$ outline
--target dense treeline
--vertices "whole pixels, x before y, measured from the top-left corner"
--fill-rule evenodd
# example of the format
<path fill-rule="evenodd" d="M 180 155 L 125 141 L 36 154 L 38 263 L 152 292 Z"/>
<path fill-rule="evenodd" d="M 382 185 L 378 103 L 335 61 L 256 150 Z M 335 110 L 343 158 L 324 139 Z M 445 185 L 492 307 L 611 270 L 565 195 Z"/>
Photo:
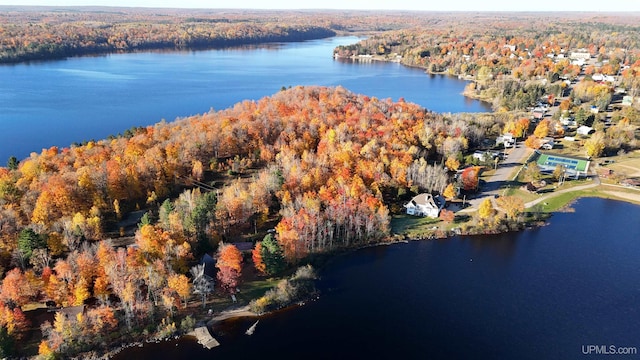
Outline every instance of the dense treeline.
<path fill-rule="evenodd" d="M 336 32 L 379 31 L 402 28 L 410 24 L 420 23 L 419 19 L 407 21 L 407 17 L 396 13 L 347 12 L 265 11 L 215 10 L 147 9 L 115 8 L 86 8 L 3 7 L 0 13 L 0 63 L 59 58 L 81 55 L 156 49 L 201 49 L 270 42 L 281 42 L 300 41 L 334 36 Z"/>
<path fill-rule="evenodd" d="M 16 62 L 67 57 L 80 55 L 155 49 L 201 49 L 270 42 L 283 42 L 300 41 L 335 36 L 334 30 L 315 26 L 295 25 L 281 25 L 277 23 L 236 22 L 232 23 L 200 22 L 187 19 L 161 23 L 139 22 L 133 23 L 99 23 L 77 22 L 60 24 L 53 26 L 45 23 L 31 24 L 12 24 L 4 26 L 0 34 L 0 62 Z"/>
<path fill-rule="evenodd" d="M 3 247 L 11 251 L 22 228 L 29 227 L 39 234 L 47 234 L 49 242 L 61 241 L 72 250 L 81 238 L 96 240 L 102 238 L 104 229 L 132 210 L 152 205 L 174 193 L 183 184 L 201 180 L 204 172 L 231 174 L 269 165 L 267 174 L 255 173 L 253 182 L 238 180 L 218 191 L 217 201 L 225 211 L 217 211 L 220 233 L 226 234 L 255 214 L 268 211 L 271 192 L 277 196 L 284 217 L 280 227 L 281 242 L 297 226 L 295 238 L 300 238 L 300 233 L 310 235 L 305 240 L 305 251 L 335 247 L 332 236 L 346 242 L 385 235 L 386 211 L 380 197 L 386 187 L 410 186 L 421 181 L 420 172 L 426 170 L 426 164 L 420 164 L 419 159 L 437 159 L 458 154 L 482 140 L 485 130 L 464 121 L 455 121 L 428 112 L 415 105 L 354 95 L 343 89 L 295 88 L 259 101 L 245 101 L 227 110 L 139 129 L 130 135 L 62 149 L 53 147 L 22 161 L 16 170 L 4 168 L 0 174 L 0 193 Z M 328 222 L 320 221 L 322 216 L 330 216 L 333 220 L 331 229 L 308 228 Z M 346 208 L 360 208 L 349 220 Z M 258 190 L 250 184 L 262 182 L 267 190 Z M 273 185 L 275 172 L 282 183 Z M 298 226 L 293 218 L 306 217 Z M 442 191 L 443 184 L 436 186 L 429 190 Z"/>
<path fill-rule="evenodd" d="M 43 331 L 46 336 L 41 351 L 68 354 L 107 340 L 95 334 L 114 328 L 121 335 L 166 318 L 162 326 L 169 326 L 175 309 L 184 305 L 192 293 L 207 294 L 207 282 L 197 281 L 198 276 L 185 276 L 195 259 L 221 242 L 237 239 L 276 218 L 276 238 L 267 237 L 253 258 L 259 270 L 269 274 L 282 268 L 279 258 L 294 263 L 308 254 L 365 244 L 386 238 L 389 230 L 389 205 L 384 201 L 410 188 L 442 192 L 450 180 L 441 160 L 460 156 L 467 148 L 477 146 L 493 127 L 493 121 L 430 113 L 414 104 L 384 100 L 353 94 L 342 88 L 296 87 L 257 101 L 245 101 L 229 109 L 138 129 L 124 136 L 61 149 L 51 148 L 24 160 L 15 168 L 0 168 L 0 271 L 6 274 L 0 294 L 5 306 L 12 311 L 29 302 L 49 300 L 61 306 L 79 305 L 92 298 L 100 304 L 85 315 L 84 322 L 70 322 L 61 317 Z M 117 221 L 138 208 L 148 209 L 135 234 L 135 247 L 115 248 L 102 239 L 117 236 Z M 218 284 L 232 293 L 239 279 L 242 258 L 228 246 L 220 246 L 218 258 L 229 258 L 232 265 L 218 265 Z M 19 334 L 20 312 L 10 327 L 12 334 Z M 226 178 L 215 190 L 207 180 Z"/>
<path fill-rule="evenodd" d="M 196 49 L 278 41 L 298 41 L 348 33 L 366 34 L 397 30 L 352 49 L 359 54 L 396 52 L 405 55 L 403 61 L 409 65 L 424 66 L 433 71 L 443 71 L 453 59 L 449 57 L 425 64 L 424 56 L 450 50 L 465 51 L 457 45 L 468 47 L 476 42 L 488 49 L 502 42 L 529 46 L 531 39 L 536 43 L 547 38 L 553 43 L 559 33 L 558 43 L 567 42 L 584 48 L 591 43 L 598 45 L 636 48 L 637 40 L 624 25 L 636 25 L 634 16 L 611 16 L 591 14 L 592 23 L 583 23 L 580 15 L 571 13 L 557 14 L 490 14 L 458 13 L 454 14 L 430 13 L 347 11 L 276 11 L 151 9 L 113 8 L 20 7 L 4 6 L 0 15 L 0 62 L 14 62 L 110 52 L 156 49 Z M 424 30 L 399 30 L 412 28 L 427 29 L 438 36 L 425 36 Z M 566 29 L 571 30 L 571 39 L 562 38 Z M 475 73 L 473 68 L 456 73 Z M 606 36 L 612 32 L 617 32 L 615 37 Z M 496 36 L 498 40 L 494 45 L 491 39 Z M 531 29 L 546 29 L 534 33 Z M 415 47 L 416 41 L 420 41 L 421 46 Z"/>

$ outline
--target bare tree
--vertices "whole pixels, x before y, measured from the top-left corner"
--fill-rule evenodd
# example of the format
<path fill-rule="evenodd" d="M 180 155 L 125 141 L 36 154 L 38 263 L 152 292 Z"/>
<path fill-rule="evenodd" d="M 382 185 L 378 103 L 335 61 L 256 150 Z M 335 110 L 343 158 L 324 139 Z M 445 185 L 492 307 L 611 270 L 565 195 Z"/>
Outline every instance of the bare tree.
<path fill-rule="evenodd" d="M 214 281 L 208 276 L 204 273 L 205 268 L 204 264 L 199 264 L 191 268 L 190 271 L 193 277 L 193 293 L 201 295 L 203 304 L 203 309 L 206 305 L 206 299 L 209 294 L 213 292 L 214 288 Z"/>
<path fill-rule="evenodd" d="M 33 250 L 32 255 L 29 261 L 33 266 L 36 271 L 41 272 L 45 267 L 49 267 L 52 260 L 51 256 L 47 249 L 42 249 L 38 248 Z"/>

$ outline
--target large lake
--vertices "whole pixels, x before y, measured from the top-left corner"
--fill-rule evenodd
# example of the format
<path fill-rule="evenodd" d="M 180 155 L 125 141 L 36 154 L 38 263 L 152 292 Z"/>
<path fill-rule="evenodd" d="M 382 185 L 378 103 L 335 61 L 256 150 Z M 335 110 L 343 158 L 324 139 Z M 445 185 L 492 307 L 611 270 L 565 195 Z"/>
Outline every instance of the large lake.
<path fill-rule="evenodd" d="M 321 271 L 321 298 L 304 306 L 262 318 L 253 336 L 243 335 L 251 320 L 231 321 L 218 335 L 223 346 L 208 352 L 195 343 L 183 340 L 127 350 L 117 358 L 192 359 L 219 358 L 341 359 L 345 358 L 528 359 L 570 359 L 583 357 L 584 345 L 640 346 L 640 206 L 600 199 L 581 199 L 575 206 L 576 212 L 553 215 L 549 226 L 524 232 L 482 237 L 465 237 L 368 248 L 336 259 Z M 450 77 L 425 75 L 422 71 L 391 63 L 355 63 L 333 60 L 330 53 L 336 45 L 356 42 L 357 38 L 337 38 L 292 44 L 277 44 L 261 47 L 192 52 L 142 53 L 76 58 L 60 61 L 0 66 L 0 165 L 11 155 L 23 158 L 47 146 L 59 146 L 118 133 L 127 128 L 228 107 L 241 100 L 262 98 L 288 85 L 341 85 L 353 91 L 396 100 L 401 97 L 438 112 L 487 111 L 487 106 L 459 95 L 466 83 Z"/>
<path fill-rule="evenodd" d="M 402 97 L 437 112 L 477 112 L 491 110 L 486 104 L 464 98 L 461 94 L 466 83 L 453 77 L 427 75 L 421 70 L 408 68 L 396 63 L 335 61 L 331 56 L 336 45 L 356 43 L 357 37 L 338 37 L 324 40 L 194 52 L 150 52 L 74 58 L 64 60 L 0 66 L 0 164 L 4 165 L 9 156 L 26 157 L 33 151 L 38 152 L 51 146 L 65 147 L 75 142 L 102 138 L 119 133 L 133 126 L 149 125 L 164 119 L 170 121 L 176 118 L 226 108 L 245 99 L 258 99 L 275 93 L 283 86 L 310 85 L 343 86 L 355 92 L 396 100 Z"/>
<path fill-rule="evenodd" d="M 589 198 L 577 201 L 574 212 L 554 214 L 548 226 L 522 232 L 490 236 L 460 237 L 434 241 L 422 241 L 363 249 L 338 258 L 321 271 L 322 296 L 306 305 L 261 318 L 254 335 L 248 336 L 243 333 L 255 320 L 243 320 L 230 323 L 217 335 L 222 345 L 210 351 L 191 341 L 169 342 L 125 350 L 116 359 L 144 358 L 157 359 L 276 359 L 575 359 L 582 358 L 589 345 L 640 348 L 640 206 L 615 201 Z M 634 356 L 608 358 L 638 358 Z"/>

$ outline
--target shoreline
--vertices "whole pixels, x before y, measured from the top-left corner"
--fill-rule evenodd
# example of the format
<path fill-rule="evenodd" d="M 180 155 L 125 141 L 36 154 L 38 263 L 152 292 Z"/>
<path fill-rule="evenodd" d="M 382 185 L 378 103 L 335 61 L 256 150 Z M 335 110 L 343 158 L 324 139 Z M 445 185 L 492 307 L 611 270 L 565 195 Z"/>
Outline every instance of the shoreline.
<path fill-rule="evenodd" d="M 225 320 L 232 319 L 242 318 L 247 317 L 258 318 L 266 314 L 258 314 L 250 310 L 250 305 L 245 305 L 239 308 L 232 308 L 221 311 L 218 315 L 215 315 L 209 320 L 205 322 L 208 327 L 212 327 L 217 324 Z"/>
<path fill-rule="evenodd" d="M 334 34 L 329 36 L 310 36 L 309 38 L 297 39 L 293 36 L 276 39 L 248 39 L 244 41 L 241 39 L 236 42 L 226 44 L 222 43 L 218 44 L 201 45 L 178 47 L 174 45 L 153 45 L 138 47 L 127 49 L 109 49 L 89 50 L 79 49 L 74 53 L 56 55 L 46 54 L 42 55 L 34 54 L 20 58 L 0 59 L 0 66 L 41 63 L 46 62 L 65 60 L 73 58 L 92 57 L 98 57 L 122 54 L 165 52 L 175 53 L 231 49 L 249 46 L 266 46 L 271 44 L 286 43 L 295 43 L 332 38 L 337 36 L 334 30 Z"/>
<path fill-rule="evenodd" d="M 369 244 L 349 249 L 343 249 L 333 253 L 329 256 L 325 253 L 326 259 L 317 266 L 318 270 L 328 265 L 335 259 L 341 256 L 363 249 L 382 246 L 389 246 L 402 243 L 407 244 L 412 241 L 419 241 L 443 239 L 459 236 L 493 235 L 517 231 L 524 231 L 547 225 L 549 223 L 545 220 L 537 220 L 535 221 L 523 222 L 520 229 L 516 230 L 489 232 L 472 232 L 457 234 L 449 231 L 447 236 L 441 237 L 435 237 L 411 238 L 398 234 L 391 234 L 388 241 Z M 233 306 L 222 311 L 205 321 L 205 324 L 215 338 L 215 326 L 227 320 L 235 320 L 243 318 L 261 319 L 263 316 L 267 316 L 299 306 L 303 305 L 311 299 L 315 299 L 318 297 L 314 296 L 301 302 L 292 303 L 282 308 L 266 312 L 262 314 L 258 314 L 250 310 L 250 305 L 246 305 L 239 307 Z M 109 359 L 123 351 L 129 348 L 136 347 L 142 347 L 146 344 L 150 344 L 187 338 L 196 341 L 195 332 L 192 330 L 187 333 L 179 335 L 173 335 L 163 339 L 145 339 L 121 345 L 104 353 L 101 357 L 96 353 L 85 354 L 92 359 Z M 633 200 L 619 197 L 622 194 L 628 194 L 623 192 L 601 190 L 606 194 L 613 196 L 613 198 L 604 197 L 591 194 L 579 195 L 564 203 L 559 209 L 545 213 L 550 216 L 557 213 L 570 211 L 571 205 L 582 198 L 596 197 L 629 203 L 640 206 L 640 194 L 634 194 Z"/>
<path fill-rule="evenodd" d="M 329 262 L 340 255 L 364 248 L 401 243 L 408 243 L 409 241 L 424 240 L 428 240 L 458 236 L 466 236 L 504 233 L 525 230 L 533 227 L 542 226 L 543 222 L 539 221 L 529 220 L 517 224 L 514 229 L 507 230 L 497 229 L 492 229 L 488 231 L 482 232 L 482 228 L 472 228 L 473 231 L 461 233 L 456 233 L 455 228 L 447 229 L 439 229 L 434 232 L 433 236 L 419 237 L 410 237 L 400 234 L 391 234 L 386 238 L 379 242 L 373 242 L 352 248 L 338 249 L 335 253 L 321 254 Z M 552 193 L 541 197 L 535 201 L 539 203 L 547 199 L 558 197 L 565 193 L 569 194 L 570 199 L 558 209 L 546 211 L 537 211 L 538 214 L 542 213 L 549 216 L 569 206 L 574 202 L 583 197 L 602 197 L 607 198 L 606 193 L 616 199 L 614 200 L 634 203 L 632 204 L 640 203 L 640 197 L 633 200 L 625 197 L 626 192 L 610 190 L 610 191 L 600 188 L 596 190 L 597 194 L 583 194 L 583 189 L 574 188 L 563 192 Z M 220 312 L 218 316 L 214 316 L 206 323 L 211 326 L 225 320 L 249 317 L 259 317 L 265 314 L 257 314 L 249 310 L 247 305 L 236 309 L 227 309 Z M 169 340 L 178 338 L 185 335 L 172 335 L 164 338 L 164 340 L 152 338 L 145 339 L 125 345 L 120 348 L 124 349 L 138 345 L 141 346 L 145 343 L 150 343 Z M 534 213 L 533 208 L 529 206 L 524 212 Z M 283 309 L 286 309 L 296 305 L 295 304 L 290 304 Z M 198 312 L 194 312 L 189 315 L 203 315 Z M 599 184 L 590 184 L 589 188 L 597 186 Z M 454 76 L 449 74 L 439 73 L 439 75 L 445 75 Z M 270 311 L 265 313 L 270 314 L 277 311 Z M 601 185 L 614 186 L 609 184 L 603 184 Z M 383 59 L 377 61 L 389 61 Z M 632 199 L 637 194 L 633 194 Z"/>
<path fill-rule="evenodd" d="M 426 75 L 437 75 L 453 77 L 465 81 L 469 83 L 476 82 L 475 78 L 467 76 L 466 77 L 459 74 L 451 74 L 445 71 L 437 72 L 433 72 L 424 66 L 403 64 L 401 59 L 397 60 L 388 59 L 378 55 L 370 55 L 370 57 L 359 57 L 359 55 L 345 56 L 339 56 L 334 53 L 334 59 L 345 59 L 360 62 L 368 62 L 375 61 L 391 63 L 397 63 L 405 67 L 415 69 L 423 70 Z M 469 93 L 465 88 L 460 94 L 464 97 L 472 100 L 476 100 L 491 106 L 493 101 L 490 99 Z M 493 113 L 496 111 L 492 110 L 487 113 Z"/>

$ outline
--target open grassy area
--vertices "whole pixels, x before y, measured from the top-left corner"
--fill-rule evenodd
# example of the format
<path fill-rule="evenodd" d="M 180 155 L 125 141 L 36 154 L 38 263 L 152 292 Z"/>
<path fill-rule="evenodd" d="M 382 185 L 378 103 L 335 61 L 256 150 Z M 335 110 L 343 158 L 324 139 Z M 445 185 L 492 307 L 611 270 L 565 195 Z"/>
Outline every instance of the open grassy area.
<path fill-rule="evenodd" d="M 615 162 L 606 166 L 608 168 L 612 169 L 615 174 L 623 174 L 629 177 L 640 177 L 640 158 L 636 157 L 618 157 L 618 159 L 614 160 Z"/>
<path fill-rule="evenodd" d="M 505 195 L 514 195 L 519 197 L 523 199 L 525 203 L 536 199 L 542 196 L 550 194 L 554 192 L 573 188 L 590 184 L 592 183 L 592 180 L 583 179 L 579 180 L 569 180 L 565 181 L 562 185 L 558 186 L 558 183 L 550 177 L 542 177 L 547 183 L 547 185 L 539 189 L 538 193 L 532 193 L 523 189 L 522 186 L 516 186 L 510 187 L 507 191 Z"/>
<path fill-rule="evenodd" d="M 236 294 L 238 301 L 242 302 L 242 304 L 247 304 L 253 299 L 258 298 L 264 295 L 267 291 L 275 286 L 281 278 L 269 278 L 267 279 L 259 279 L 248 282 L 242 285 L 240 289 L 240 293 Z"/>
<path fill-rule="evenodd" d="M 439 219 L 434 219 L 427 217 L 419 217 L 403 214 L 398 215 L 394 215 L 391 220 L 391 233 L 395 235 L 404 235 L 411 238 L 419 238 L 428 236 L 435 230 L 442 221 Z"/>
<path fill-rule="evenodd" d="M 253 299 L 263 296 L 267 291 L 275 286 L 280 279 L 281 278 L 269 278 L 265 279 L 256 279 L 242 283 L 240 286 L 240 290 L 236 295 L 237 301 L 236 305 L 240 306 L 249 304 L 248 303 Z M 222 310 L 234 305 L 230 296 L 219 296 L 222 294 L 218 293 L 209 301 L 215 311 Z"/>
<path fill-rule="evenodd" d="M 533 211 L 550 212 L 559 211 L 577 199 L 584 197 L 595 197 L 618 200 L 626 201 L 640 204 L 640 193 L 636 190 L 616 188 L 612 188 L 607 186 L 599 186 L 597 187 L 564 193 L 549 197 L 539 204 L 534 207 Z"/>

